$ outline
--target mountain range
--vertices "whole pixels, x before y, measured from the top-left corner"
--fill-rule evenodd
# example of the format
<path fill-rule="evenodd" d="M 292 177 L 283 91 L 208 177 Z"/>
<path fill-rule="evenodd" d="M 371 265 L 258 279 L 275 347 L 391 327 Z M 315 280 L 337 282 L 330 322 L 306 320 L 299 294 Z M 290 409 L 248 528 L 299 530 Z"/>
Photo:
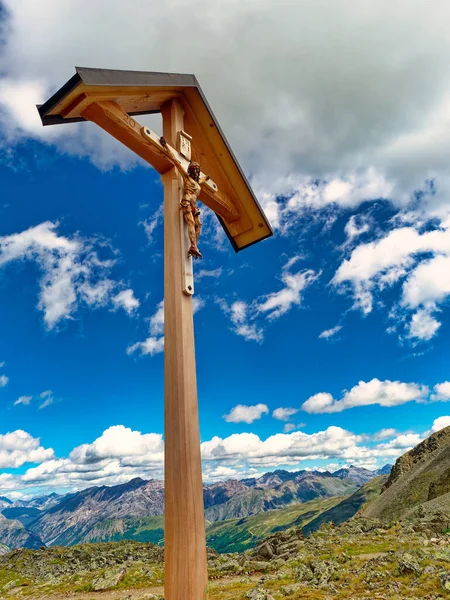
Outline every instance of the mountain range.
<path fill-rule="evenodd" d="M 383 473 L 363 472 L 350 468 L 334 473 L 276 471 L 255 479 L 233 480 L 204 486 L 206 512 L 222 507 L 250 513 L 263 499 L 280 502 L 284 498 L 286 505 L 252 514 L 242 517 L 207 522 L 208 561 L 211 598 L 246 598 L 272 600 L 283 597 L 315 599 L 337 595 L 344 600 L 362 597 L 443 598 L 450 590 L 449 556 L 450 506 L 450 427 L 435 433 L 398 459 L 392 469 L 385 467 Z M 48 508 L 36 509 L 37 498 L 30 501 L 34 506 L 18 506 L 4 497 L 4 510 L 39 510 L 38 517 L 27 524 L 0 516 L 0 592 L 8 597 L 24 595 L 57 599 L 79 592 L 104 592 L 105 597 L 160 598 L 162 592 L 164 521 L 163 514 L 138 515 L 162 510 L 162 482 L 135 479 L 121 486 L 97 487 L 51 500 Z M 35 547 L 39 543 L 38 527 L 47 535 L 71 545 L 84 541 L 89 543 L 68 547 L 58 546 L 8 552 L 8 544 Z M 326 495 L 343 484 L 357 488 L 343 497 Z M 258 501 L 245 503 L 252 491 Z M 324 494 L 313 499 L 306 499 L 313 493 Z M 45 540 L 49 546 L 55 543 L 52 539 Z"/>
<path fill-rule="evenodd" d="M 147 481 L 136 477 L 124 485 L 93 487 L 60 497 L 56 494 L 13 502 L 4 496 L 1 500 L 0 542 L 12 548 L 25 546 L 33 548 L 45 545 L 72 545 L 86 541 L 115 539 L 142 527 L 142 519 L 147 526 L 150 518 L 164 515 L 164 495 L 163 482 L 156 480 Z M 268 511 L 323 498 L 346 497 L 358 489 L 361 484 L 371 480 L 378 472 L 352 466 L 332 473 L 306 470 L 294 472 L 279 470 L 265 474 L 258 478 L 220 482 L 204 486 L 205 514 L 208 524 L 233 519 L 242 519 Z"/>

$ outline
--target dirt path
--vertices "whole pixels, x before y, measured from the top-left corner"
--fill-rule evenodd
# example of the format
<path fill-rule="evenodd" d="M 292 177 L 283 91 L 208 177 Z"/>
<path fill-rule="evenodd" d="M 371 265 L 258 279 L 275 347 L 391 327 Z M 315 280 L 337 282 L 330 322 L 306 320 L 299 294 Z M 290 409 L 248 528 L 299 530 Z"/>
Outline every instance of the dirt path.
<path fill-rule="evenodd" d="M 151 594 L 157 598 L 162 598 L 164 593 L 164 588 L 160 586 L 156 587 L 140 588 L 136 590 L 131 589 L 127 590 L 111 590 L 103 592 L 66 592 L 62 594 L 54 594 L 42 596 L 37 589 L 35 593 L 28 598 L 39 598 L 51 600 L 67 600 L 72 597 L 75 600 L 148 600 L 153 597 Z"/>
<path fill-rule="evenodd" d="M 115 590 L 100 592 L 90 592 L 82 593 L 70 592 L 63 594 L 57 594 L 45 597 L 51 600 L 67 600 L 71 598 L 78 600 L 147 600 L 152 597 L 151 593 L 158 598 L 163 597 L 164 592 L 164 588 L 160 586 L 161 587 L 152 587 L 136 589 L 129 589 Z M 37 593 L 35 598 L 45 598 Z"/>
<path fill-rule="evenodd" d="M 27 597 L 31 599 L 66 600 L 72 599 L 75 600 L 149 600 L 154 596 L 162 599 L 164 592 L 163 586 L 149 587 L 135 589 L 128 589 L 114 590 L 99 592 L 74 592 L 58 593 L 50 595 L 46 594 L 45 596 L 37 590 L 31 595 Z M 242 575 L 238 577 L 229 577 L 218 580 L 215 580 L 210 583 L 210 590 L 212 591 L 220 589 L 225 592 L 228 587 L 232 587 L 242 579 Z M 249 576 L 253 584 L 260 580 L 260 575 Z"/>

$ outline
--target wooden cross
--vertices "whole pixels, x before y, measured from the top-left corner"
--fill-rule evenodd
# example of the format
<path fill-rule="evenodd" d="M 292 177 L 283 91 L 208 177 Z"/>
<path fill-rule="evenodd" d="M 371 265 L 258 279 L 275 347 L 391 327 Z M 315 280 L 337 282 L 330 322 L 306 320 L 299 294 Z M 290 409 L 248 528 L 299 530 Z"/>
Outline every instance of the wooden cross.
<path fill-rule="evenodd" d="M 192 156 L 192 139 L 203 169 L 209 177 L 201 187 L 199 199 L 216 213 L 235 251 L 239 251 L 272 235 L 272 230 L 222 132 L 195 77 L 190 75 L 77 68 L 76 74 L 44 104 L 38 107 L 43 124 L 48 125 L 84 121 L 94 122 L 150 164 L 161 174 L 164 187 L 164 296 L 165 370 L 165 600 L 203 600 L 207 598 L 207 566 L 194 339 L 192 299 L 194 289 L 192 258 L 188 256 L 185 224 L 180 205 L 183 195 L 183 186 L 179 172 L 174 166 L 173 157 L 181 168 L 186 169 Z M 135 121 L 138 115 L 159 112 L 163 115 L 163 136 L 172 149 L 170 159 L 158 135 Z"/>

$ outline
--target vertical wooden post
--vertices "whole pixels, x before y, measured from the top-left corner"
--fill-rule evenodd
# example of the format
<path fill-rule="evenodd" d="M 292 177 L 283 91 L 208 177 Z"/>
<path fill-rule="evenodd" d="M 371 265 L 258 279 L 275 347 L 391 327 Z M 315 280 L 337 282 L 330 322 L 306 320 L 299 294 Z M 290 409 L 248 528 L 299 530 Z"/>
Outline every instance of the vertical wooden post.
<path fill-rule="evenodd" d="M 198 410 L 193 320 L 192 296 L 183 295 L 182 260 L 182 223 L 180 219 L 181 179 L 174 168 L 163 176 L 164 192 L 164 303 L 165 329 L 165 600 L 203 600 L 207 598 L 207 563 Z M 179 100 L 172 100 L 162 107 L 163 125 L 163 134 L 169 144 L 178 148 L 178 132 L 183 129 L 183 110 Z"/>

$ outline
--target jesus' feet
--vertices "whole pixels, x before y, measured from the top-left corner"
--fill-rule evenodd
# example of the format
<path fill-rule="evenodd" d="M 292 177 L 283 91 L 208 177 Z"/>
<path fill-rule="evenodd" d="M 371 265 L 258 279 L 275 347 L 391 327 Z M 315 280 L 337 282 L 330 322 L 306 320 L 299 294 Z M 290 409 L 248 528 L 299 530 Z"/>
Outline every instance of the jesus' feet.
<path fill-rule="evenodd" d="M 191 246 L 188 252 L 188 255 L 193 257 L 194 259 L 203 258 L 203 257 L 197 246 Z"/>

